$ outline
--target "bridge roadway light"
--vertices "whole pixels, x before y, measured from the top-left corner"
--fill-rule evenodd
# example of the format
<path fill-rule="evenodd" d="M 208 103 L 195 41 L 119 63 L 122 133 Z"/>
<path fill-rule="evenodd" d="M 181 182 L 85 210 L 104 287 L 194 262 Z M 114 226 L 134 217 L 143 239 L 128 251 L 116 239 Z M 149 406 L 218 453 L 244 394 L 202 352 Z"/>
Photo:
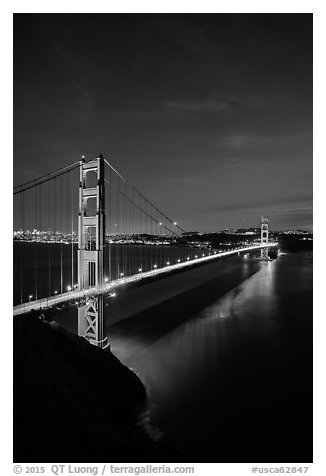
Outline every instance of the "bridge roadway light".
<path fill-rule="evenodd" d="M 58 291 L 56 290 L 55 289 L 54 294 L 57 295 Z"/>
<path fill-rule="evenodd" d="M 182 260 L 178 259 L 177 262 L 180 263 L 180 261 Z"/>
<path fill-rule="evenodd" d="M 29 303 L 33 297 L 33 295 L 29 295 Z"/>
<path fill-rule="evenodd" d="M 104 280 L 106 282 L 108 282 L 108 277 L 105 277 Z"/>
<path fill-rule="evenodd" d="M 187 256 L 187 260 L 190 260 L 189 256 L 188 258 Z"/>
<path fill-rule="evenodd" d="M 142 268 L 139 268 L 138 271 L 140 274 L 142 272 Z"/>
<path fill-rule="evenodd" d="M 123 277 L 124 275 L 124 273 L 120 273 L 120 277 Z"/>
<path fill-rule="evenodd" d="M 154 264 L 153 268 L 156 269 L 157 268 L 157 264 Z"/>
<path fill-rule="evenodd" d="M 170 264 L 170 262 L 168 260 L 166 264 L 168 267 Z"/>
<path fill-rule="evenodd" d="M 173 225 L 176 226 L 177 224 L 177 222 L 173 222 Z"/>
<path fill-rule="evenodd" d="M 67 291 L 71 291 L 71 289 L 72 289 L 70 285 L 67 286 Z"/>
<path fill-rule="evenodd" d="M 195 255 L 195 259 L 199 258 L 198 257 L 198 255 Z"/>

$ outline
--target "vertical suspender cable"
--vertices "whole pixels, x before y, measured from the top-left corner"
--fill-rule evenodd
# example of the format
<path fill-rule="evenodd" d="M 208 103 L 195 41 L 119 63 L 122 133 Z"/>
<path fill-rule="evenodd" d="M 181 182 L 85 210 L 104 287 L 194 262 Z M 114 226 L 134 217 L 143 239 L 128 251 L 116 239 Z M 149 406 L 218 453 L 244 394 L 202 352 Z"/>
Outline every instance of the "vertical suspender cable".
<path fill-rule="evenodd" d="M 129 265 L 130 261 L 129 257 L 130 249 L 130 234 L 129 223 L 130 221 L 129 216 L 130 206 L 128 193 L 129 193 L 128 183 L 126 181 L 126 241 L 125 245 L 126 249 L 126 253 L 125 274 L 129 276 Z"/>
<path fill-rule="evenodd" d="M 134 240 L 135 242 L 134 231 L 134 212 L 133 193 L 133 189 L 131 185 L 130 188 L 130 193 L 129 191 L 130 199 L 130 206 L 131 204 L 130 211 L 131 233 L 132 240 L 131 249 L 131 255 L 130 260 L 131 264 L 130 269 L 130 274 L 134 274 L 135 265 L 134 264 L 134 259 L 135 245 Z"/>
<path fill-rule="evenodd" d="M 43 240 L 43 236 L 44 236 L 42 228 L 42 184 L 40 184 L 39 187 L 39 224 L 41 236 L 41 240 Z M 42 292 L 42 274 L 40 269 L 41 278 L 40 282 L 41 280 L 40 292 Z M 41 248 L 40 248 L 41 250 L 43 249 Z"/>
<path fill-rule="evenodd" d="M 120 195 L 119 197 L 120 191 L 120 178 L 117 174 L 118 183 L 117 192 L 117 254 L 118 258 L 117 265 L 116 278 L 119 278 L 120 270 L 120 247 L 119 243 L 120 225 Z"/>
<path fill-rule="evenodd" d="M 112 279 L 112 248 L 111 244 L 112 234 L 112 215 L 113 211 L 112 200 L 112 188 L 110 185 L 109 191 L 110 195 L 109 196 L 109 225 L 110 229 L 109 234 L 110 232 L 109 247 L 109 276 L 110 282 Z M 111 185 L 112 175 L 111 168 L 109 168 L 109 182 Z"/>
<path fill-rule="evenodd" d="M 140 270 L 141 268 L 143 272 L 144 271 L 143 268 L 144 263 L 143 262 L 143 245 L 142 238 L 143 240 L 142 234 L 143 230 L 142 229 L 142 216 L 141 201 L 141 197 L 139 194 L 139 221 L 140 239 Z"/>
<path fill-rule="evenodd" d="M 66 187 L 67 185 L 66 195 L 67 203 L 66 201 L 67 209 L 67 232 L 66 230 L 67 236 L 68 245 L 67 247 L 69 253 L 69 231 L 70 227 L 69 220 L 69 172 L 67 175 L 67 182 Z M 71 278 L 72 280 L 72 276 L 71 274 Z M 69 274 L 68 275 L 69 277 Z"/>
<path fill-rule="evenodd" d="M 54 251 L 56 251 L 56 241 L 57 237 L 56 222 L 56 177 L 54 177 L 53 182 L 53 229 L 54 241 L 53 246 Z M 56 259 L 55 257 L 54 262 L 54 269 L 53 276 L 54 286 L 56 283 L 56 276 L 55 269 Z M 54 255 L 56 258 L 56 253 L 55 252 Z"/>
<path fill-rule="evenodd" d="M 63 225 L 63 209 L 62 205 L 63 199 L 63 178 L 61 175 L 60 182 L 61 187 L 60 194 L 60 203 L 61 207 L 60 212 L 60 225 L 61 229 L 60 231 L 61 235 L 60 244 L 60 291 L 61 295 L 63 291 L 63 269 L 62 264 L 63 266 L 62 250 L 63 242 L 62 244 L 63 238 L 63 228 L 62 223 Z"/>
<path fill-rule="evenodd" d="M 159 211 L 158 214 L 158 240 L 159 244 L 158 249 L 158 254 L 160 263 L 162 263 L 162 254 L 161 235 L 162 231 L 161 220 L 161 215 Z"/>
<path fill-rule="evenodd" d="M 127 186 L 127 182 L 125 182 L 125 217 L 124 232 L 125 236 L 124 245 L 124 250 L 126 249 L 128 236 L 127 235 L 127 222 L 128 208 L 128 204 L 127 197 L 128 191 Z M 126 275 L 126 264 L 125 259 L 127 259 L 126 255 L 126 251 L 124 254 L 124 258 L 123 271 L 124 275 Z"/>
<path fill-rule="evenodd" d="M 145 258 L 143 242 L 143 217 L 142 206 L 141 201 L 142 203 L 141 196 L 140 197 L 139 201 L 140 215 L 140 224 L 141 242 L 141 268 L 143 272 L 146 268 L 145 267 Z"/>
<path fill-rule="evenodd" d="M 36 301 L 38 298 L 38 285 L 37 281 L 38 275 L 38 268 L 37 270 L 38 262 L 38 257 L 37 252 L 38 244 L 36 240 L 34 241 L 35 253 L 35 295 Z M 38 230 L 38 205 L 37 196 L 38 190 L 36 187 L 34 190 L 34 209 L 36 218 L 35 222 L 36 230 Z"/>
<path fill-rule="evenodd" d="M 133 240 L 132 249 L 132 269 L 131 274 L 133 274 L 135 267 L 135 236 L 134 217 L 135 213 L 134 206 L 134 189 L 132 186 L 132 207 L 131 212 L 132 230 L 132 236 Z"/>
<path fill-rule="evenodd" d="M 122 192 L 121 198 L 122 210 L 122 220 L 121 218 L 122 226 L 122 234 L 126 233 L 125 232 L 124 226 L 125 220 L 125 207 L 124 202 L 125 204 L 125 199 Z M 122 268 L 122 272 L 124 275 L 125 257 L 125 250 L 124 241 L 122 238 L 122 265 L 121 270 Z M 119 277 L 120 278 L 121 276 L 121 272 Z"/>
<path fill-rule="evenodd" d="M 73 212 L 73 196 L 71 196 L 71 254 L 72 270 L 71 279 L 72 283 L 71 285 L 72 291 L 74 288 L 74 238 L 74 231 Z"/>
<path fill-rule="evenodd" d="M 148 264 L 149 258 L 148 254 L 147 241 L 147 224 L 146 205 L 146 200 L 144 203 L 144 223 L 143 232 L 145 236 L 144 243 L 145 241 L 144 246 L 145 266 L 145 270 L 147 271 L 150 269 Z"/>
<path fill-rule="evenodd" d="M 141 210 L 140 203 L 140 194 L 138 194 L 138 221 L 139 239 L 139 269 L 143 270 L 142 269 L 142 265 L 141 260 L 142 262 L 141 251 L 142 251 L 141 248 L 141 215 L 140 208 Z"/>
<path fill-rule="evenodd" d="M 51 195 L 50 197 L 51 189 L 51 181 L 49 181 L 48 184 L 49 185 L 48 192 L 48 236 L 49 240 L 48 241 L 48 296 L 50 296 L 51 282 L 51 248 L 50 237 L 51 229 L 50 231 L 51 223 L 50 225 L 51 207 Z"/>
<path fill-rule="evenodd" d="M 150 204 L 150 216 L 151 216 L 150 220 L 150 224 L 151 242 L 150 250 L 151 262 L 152 269 L 155 263 L 153 263 L 153 222 L 152 211 L 152 207 Z"/>
<path fill-rule="evenodd" d="M 20 249 L 20 287 L 21 301 L 21 305 L 23 302 L 23 249 L 24 229 L 24 192 L 22 192 L 20 196 L 20 202 L 21 222 L 21 236 L 19 245 Z"/>

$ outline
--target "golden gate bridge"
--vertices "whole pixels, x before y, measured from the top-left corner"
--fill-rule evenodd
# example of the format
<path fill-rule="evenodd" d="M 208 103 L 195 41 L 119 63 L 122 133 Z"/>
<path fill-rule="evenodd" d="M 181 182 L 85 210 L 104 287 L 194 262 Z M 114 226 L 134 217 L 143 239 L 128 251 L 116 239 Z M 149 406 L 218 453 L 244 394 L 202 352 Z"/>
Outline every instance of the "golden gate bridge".
<path fill-rule="evenodd" d="M 123 285 L 149 279 L 167 273 L 212 261 L 229 255 L 261 249 L 261 259 L 268 259 L 268 248 L 278 246 L 268 238 L 268 219 L 262 217 L 260 241 L 221 252 L 193 246 L 185 239 L 185 230 L 174 220 L 161 211 L 116 170 L 101 154 L 97 159 L 86 161 L 84 157 L 77 162 L 14 188 L 14 206 L 15 248 L 16 262 L 14 272 L 14 315 L 44 310 L 71 301 L 78 305 L 78 334 L 93 344 L 103 348 L 108 346 L 107 338 L 104 334 L 104 295 L 108 293 L 113 297 L 116 289 Z"/>

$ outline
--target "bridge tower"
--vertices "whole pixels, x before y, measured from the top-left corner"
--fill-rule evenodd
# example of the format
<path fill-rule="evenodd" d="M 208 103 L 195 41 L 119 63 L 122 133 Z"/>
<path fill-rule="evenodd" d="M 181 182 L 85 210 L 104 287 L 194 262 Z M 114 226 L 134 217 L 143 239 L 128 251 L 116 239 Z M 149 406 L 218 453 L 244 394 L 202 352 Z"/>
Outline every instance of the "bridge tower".
<path fill-rule="evenodd" d="M 268 252 L 268 245 L 269 231 L 268 218 L 261 217 L 261 246 L 264 246 L 264 248 L 261 248 L 261 259 L 265 259 L 267 260 L 269 259 Z"/>
<path fill-rule="evenodd" d="M 86 162 L 83 158 L 80 163 L 79 206 L 78 229 L 78 284 L 80 290 L 85 290 L 96 287 L 99 291 L 103 286 L 103 250 L 105 242 L 105 198 L 104 175 L 104 159 L 100 155 L 97 159 Z M 103 294 L 98 293 L 86 298 L 86 302 L 78 308 L 78 334 L 84 337 L 91 343 L 102 348 L 108 347 L 108 343 L 107 339 L 104 335 L 104 301 Z"/>

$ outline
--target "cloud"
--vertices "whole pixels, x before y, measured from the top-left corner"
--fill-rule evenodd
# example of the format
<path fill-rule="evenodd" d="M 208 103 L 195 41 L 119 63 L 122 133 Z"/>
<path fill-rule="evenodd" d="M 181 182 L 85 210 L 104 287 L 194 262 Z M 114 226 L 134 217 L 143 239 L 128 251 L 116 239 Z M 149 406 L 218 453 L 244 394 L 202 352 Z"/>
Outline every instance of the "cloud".
<path fill-rule="evenodd" d="M 202 185 L 206 184 L 206 180 L 203 179 L 198 177 L 173 177 L 168 179 L 168 182 L 178 185 L 185 186 L 189 187 L 195 185 Z"/>
<path fill-rule="evenodd" d="M 221 111 L 227 109 L 229 106 L 229 102 L 225 100 L 214 98 L 210 98 L 205 100 L 199 101 L 171 101 L 166 103 L 166 109 L 169 111 L 179 113 L 213 113 Z"/>
<path fill-rule="evenodd" d="M 224 146 L 231 149 L 236 150 L 241 150 L 265 146 L 279 146 L 294 145 L 306 140 L 311 137 L 311 133 L 300 133 L 272 136 L 254 134 L 240 133 L 234 133 L 227 136 L 224 140 Z"/>
<path fill-rule="evenodd" d="M 298 208 L 286 209 L 281 209 L 274 212 L 270 212 L 269 215 L 270 218 L 286 228 L 290 228 L 294 226 L 297 228 L 304 228 L 312 230 L 313 226 L 313 207 L 296 207 Z"/>
<path fill-rule="evenodd" d="M 215 211 L 217 212 L 222 211 L 241 210 L 254 209 L 264 207 L 272 207 L 277 206 L 279 210 L 284 210 L 278 213 L 286 214 L 297 213 L 312 211 L 312 205 L 306 205 L 312 202 L 312 195 L 299 195 L 291 197 L 287 196 L 267 197 L 265 198 L 261 197 L 258 202 L 255 198 L 248 200 L 243 200 L 235 202 L 229 202 L 224 204 L 220 204 L 211 208 L 211 211 Z M 288 206 L 293 203 L 294 204 L 303 204 L 306 206 L 296 207 L 290 207 Z"/>
<path fill-rule="evenodd" d="M 250 158 L 244 157 L 239 157 L 235 156 L 237 157 L 232 157 L 228 158 L 226 163 L 222 164 L 219 164 L 219 169 L 232 169 L 239 168 L 248 167 L 248 165 L 254 165 L 262 163 L 264 163 L 264 159 L 263 159 L 259 157 L 248 157 Z"/>

